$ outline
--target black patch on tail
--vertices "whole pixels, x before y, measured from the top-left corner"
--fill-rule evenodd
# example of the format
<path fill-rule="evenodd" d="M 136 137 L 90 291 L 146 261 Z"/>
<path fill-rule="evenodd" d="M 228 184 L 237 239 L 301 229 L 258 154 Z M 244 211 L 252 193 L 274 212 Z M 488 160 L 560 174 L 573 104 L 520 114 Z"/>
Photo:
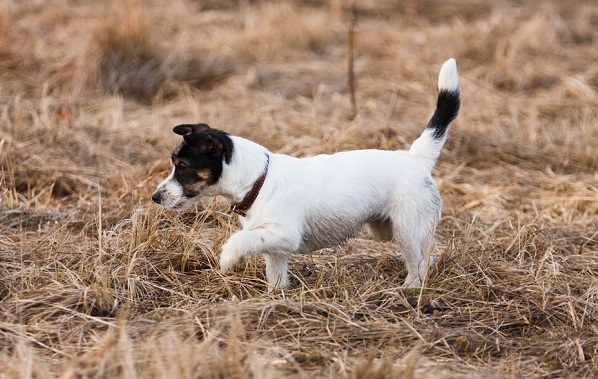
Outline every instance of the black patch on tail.
<path fill-rule="evenodd" d="M 441 90 L 439 93 L 437 103 L 437 107 L 427 126 L 428 129 L 433 129 L 433 139 L 440 139 L 444 137 L 450 124 L 456 117 L 460 108 L 460 91 L 453 91 Z"/>

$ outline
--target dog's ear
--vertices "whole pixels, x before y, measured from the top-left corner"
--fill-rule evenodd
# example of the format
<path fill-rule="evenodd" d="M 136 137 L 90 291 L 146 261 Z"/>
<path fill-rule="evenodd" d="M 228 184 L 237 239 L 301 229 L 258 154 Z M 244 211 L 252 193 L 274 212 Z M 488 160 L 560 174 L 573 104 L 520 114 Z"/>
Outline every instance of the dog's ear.
<path fill-rule="evenodd" d="M 197 145 L 200 141 L 201 140 L 203 140 L 207 137 L 204 135 L 192 133 L 188 133 L 183 135 L 184 140 L 188 145 L 193 146 Z"/>
<path fill-rule="evenodd" d="M 231 139 L 228 134 L 222 133 L 223 134 L 214 135 L 213 142 L 212 151 L 215 156 L 222 157 L 227 164 L 230 164 L 232 157 L 234 147 Z"/>
<path fill-rule="evenodd" d="M 206 124 L 184 124 L 174 127 L 173 132 L 183 136 L 184 142 L 193 149 L 197 150 L 201 153 L 214 157 L 223 157 L 227 164 L 231 162 L 233 151 L 233 144 L 228 134 L 211 128 Z"/>
<path fill-rule="evenodd" d="M 208 135 L 209 138 L 207 140 L 200 143 L 200 147 L 202 148 L 207 155 L 215 157 L 221 157 L 223 154 L 223 146 L 222 142 L 219 138 Z"/>
<path fill-rule="evenodd" d="M 174 127 L 173 130 L 174 133 L 180 135 L 184 136 L 189 134 L 202 132 L 211 129 L 207 124 L 201 123 L 199 124 L 182 124 Z"/>
<path fill-rule="evenodd" d="M 198 150 L 202 153 L 214 157 L 218 157 L 222 156 L 224 151 L 224 147 L 222 141 L 217 137 L 213 136 L 209 134 L 199 134 L 191 133 L 183 136 L 186 143 L 194 149 Z"/>

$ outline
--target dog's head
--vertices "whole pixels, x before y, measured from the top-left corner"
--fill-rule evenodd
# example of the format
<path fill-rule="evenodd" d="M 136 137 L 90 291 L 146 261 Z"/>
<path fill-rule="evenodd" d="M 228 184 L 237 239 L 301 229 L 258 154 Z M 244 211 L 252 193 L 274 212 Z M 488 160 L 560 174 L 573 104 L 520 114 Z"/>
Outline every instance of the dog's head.
<path fill-rule="evenodd" d="M 173 152 L 171 157 L 173 168 L 170 174 L 157 188 L 152 197 L 153 201 L 169 209 L 182 210 L 189 208 L 204 194 L 209 193 L 208 189 L 216 184 L 221 176 L 224 163 L 229 164 L 231 160 L 233 151 L 233 142 L 227 133 L 211 128 L 205 124 L 184 124 L 174 127 L 173 132 L 184 137 L 183 141 Z"/>

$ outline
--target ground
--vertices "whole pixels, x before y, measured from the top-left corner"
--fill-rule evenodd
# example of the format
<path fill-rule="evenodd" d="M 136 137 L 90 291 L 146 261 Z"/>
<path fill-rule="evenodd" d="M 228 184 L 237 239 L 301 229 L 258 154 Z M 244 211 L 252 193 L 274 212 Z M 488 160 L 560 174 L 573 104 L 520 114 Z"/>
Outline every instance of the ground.
<path fill-rule="evenodd" d="M 0 378 L 359 378 L 598 377 L 598 141 L 598 4 L 591 1 L 472 0 L 420 1 L 339 1 L 154 1 L 0 1 Z M 170 170 L 169 155 L 181 138 L 170 131 L 179 123 L 201 122 L 256 141 L 274 151 L 301 157 L 359 148 L 404 149 L 421 133 L 435 107 L 438 69 L 449 56 L 457 59 L 463 103 L 434 172 L 445 204 L 432 250 L 437 262 L 422 290 L 404 289 L 405 266 L 393 243 L 376 243 L 364 233 L 342 246 L 292 258 L 292 286 L 268 295 L 262 260 L 251 258 L 239 272 L 226 276 L 217 271 L 220 247 L 239 223 L 221 199 L 205 199 L 195 212 L 181 214 L 164 211 L 150 202 L 151 193 Z M 354 52 L 355 115 L 348 82 L 350 19 L 356 14 Z"/>

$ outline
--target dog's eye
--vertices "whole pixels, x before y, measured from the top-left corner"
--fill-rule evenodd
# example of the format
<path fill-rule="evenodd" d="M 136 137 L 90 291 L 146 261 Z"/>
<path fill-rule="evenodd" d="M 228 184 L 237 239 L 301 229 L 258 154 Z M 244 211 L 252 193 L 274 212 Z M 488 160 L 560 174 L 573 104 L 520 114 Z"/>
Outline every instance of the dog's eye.
<path fill-rule="evenodd" d="M 190 168 L 191 166 L 189 162 L 183 161 L 179 161 L 176 166 L 176 167 L 183 168 Z"/>

